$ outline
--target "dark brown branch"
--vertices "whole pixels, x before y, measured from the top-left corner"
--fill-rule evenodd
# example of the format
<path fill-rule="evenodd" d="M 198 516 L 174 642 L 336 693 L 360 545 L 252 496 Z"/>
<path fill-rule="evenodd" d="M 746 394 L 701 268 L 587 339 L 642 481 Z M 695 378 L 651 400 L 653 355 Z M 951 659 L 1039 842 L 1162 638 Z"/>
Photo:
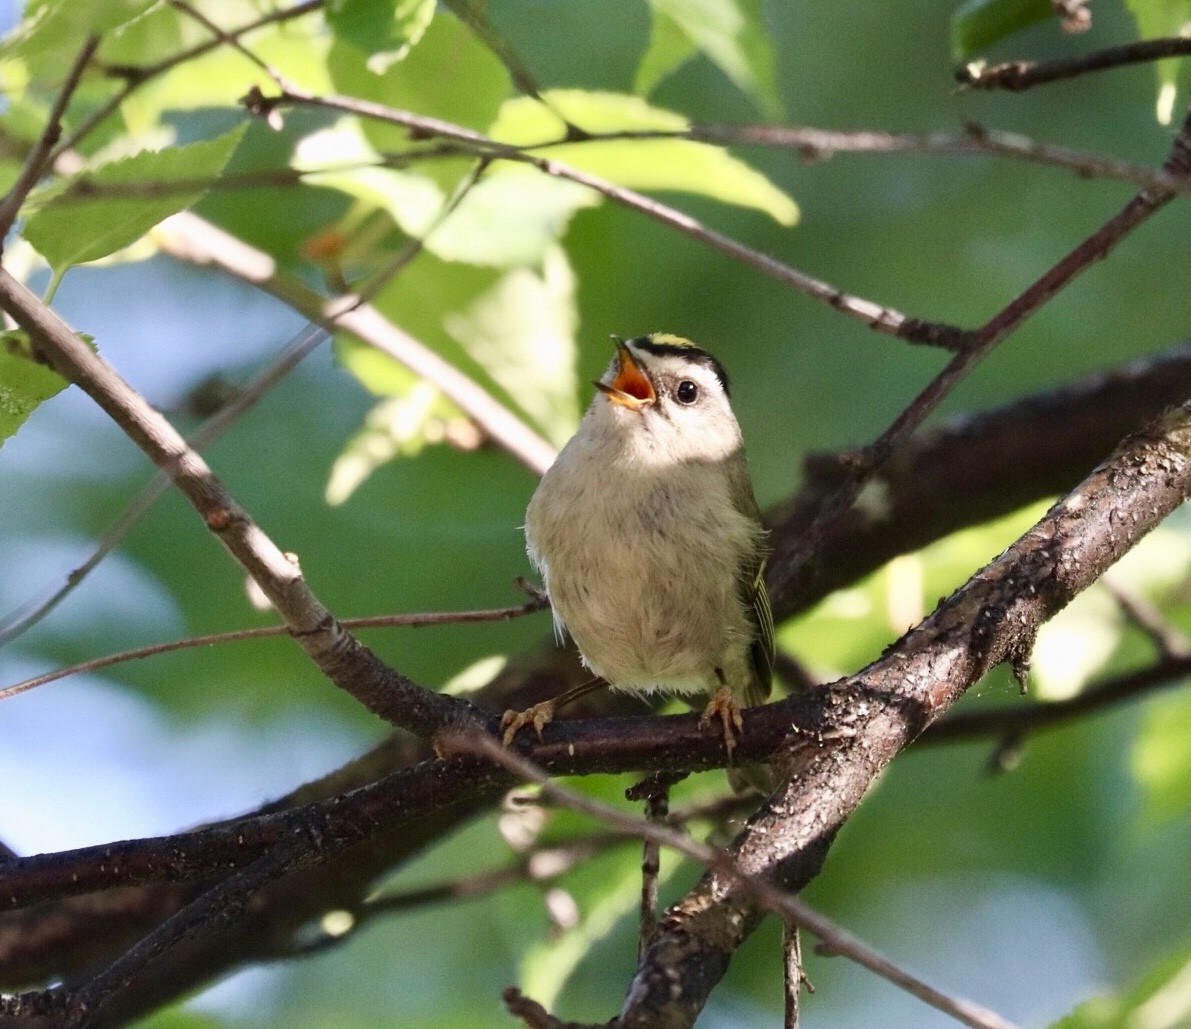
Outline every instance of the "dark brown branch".
<path fill-rule="evenodd" d="M 1191 348 L 1185 347 L 1104 375 L 1090 376 L 1066 388 L 972 418 L 956 420 L 919 441 L 883 472 L 891 507 L 886 519 L 848 521 L 839 528 L 828 567 L 843 560 L 845 582 L 878 566 L 895 552 L 911 549 L 966 524 L 1000 514 L 1069 486 L 1111 443 L 1171 401 L 1191 394 Z M 94 952 L 110 953 L 129 943 L 127 932 L 142 933 L 175 910 L 189 887 L 164 884 L 55 901 L 54 908 L 0 916 L 0 966 L 7 984 L 35 981 L 55 968 L 70 967 L 72 948 L 80 964 L 94 964 Z M 473 793 L 468 804 L 420 821 L 415 832 L 398 824 L 392 833 L 328 862 L 325 872 L 307 872 L 304 886 L 284 880 L 275 891 L 284 901 L 269 903 L 259 931 L 274 941 L 291 918 L 300 924 L 318 914 L 310 905 L 317 896 L 351 908 L 372 877 L 432 840 L 490 799 Z M 710 767 L 722 755 L 692 717 L 681 719 L 602 718 L 593 722 L 561 722 L 546 731 L 551 750 L 539 758 L 565 758 L 571 748 L 592 767 L 609 767 L 608 752 L 627 746 L 629 767 L 645 768 L 651 752 L 662 751 L 672 767 Z M 584 676 L 575 658 L 549 645 L 515 663 L 482 697 L 489 710 L 525 705 L 555 694 Z M 417 759 L 418 752 L 408 743 L 393 741 L 322 783 L 313 784 L 266 809 L 276 811 L 336 795 L 372 782 Z M 743 753 L 762 752 L 777 745 L 791 721 L 811 730 L 830 727 L 813 704 L 795 711 L 762 709 L 747 712 Z M 237 963 L 266 955 L 248 925 L 233 948 L 214 948 L 181 964 L 177 989 L 188 989 L 225 966 L 233 952 Z M 91 862 L 88 855 L 62 856 L 56 885 L 46 882 L 44 896 L 61 896 L 72 876 Z M 607 693 L 584 701 L 587 713 L 639 710 L 639 706 Z M 811 460 L 812 492 L 833 487 L 835 461 Z M 172 844 L 192 853 L 196 840 L 185 834 L 160 840 L 156 857 L 165 867 L 172 859 Z M 776 541 L 801 532 L 794 513 L 777 518 Z M 815 597 L 804 591 L 788 601 L 775 593 L 775 603 L 787 610 L 804 607 Z M 967 498 L 963 509 L 945 501 L 959 492 Z M 43 933 L 49 919 L 58 926 L 52 938 Z M 212 851 L 210 869 L 227 858 Z M 813 497 L 791 506 L 798 511 L 812 505 Z M 1034 707 L 1013 710 L 1034 716 Z"/>
<path fill-rule="evenodd" d="M 1107 372 L 1096 372 L 1058 388 L 983 413 L 952 418 L 940 427 L 917 436 L 876 472 L 866 489 L 871 501 L 854 505 L 827 527 L 813 565 L 803 565 L 798 575 L 786 577 L 771 569 L 770 591 L 779 620 L 806 609 L 835 590 L 855 582 L 898 555 L 918 549 L 957 530 L 986 522 L 1073 487 L 1119 440 L 1191 395 L 1191 345 L 1185 345 Z M 804 463 L 805 485 L 796 496 L 766 513 L 777 569 L 789 555 L 800 553 L 817 510 L 853 472 L 845 454 L 808 455 Z"/>
<path fill-rule="evenodd" d="M 974 739 L 999 737 L 1019 739 L 1028 734 L 1061 726 L 1155 692 L 1182 684 L 1191 673 L 1191 656 L 1167 657 L 1145 668 L 1116 677 L 1093 686 L 1076 695 L 1062 700 L 951 715 L 932 725 L 919 742 L 929 744 L 970 741 Z"/>
<path fill-rule="evenodd" d="M 812 909 L 800 899 L 766 879 L 749 874 L 727 851 L 693 839 L 687 834 L 647 818 L 636 817 L 552 781 L 546 772 L 487 737 L 472 736 L 460 744 L 473 746 L 476 753 L 483 754 L 507 770 L 540 786 L 544 794 L 567 808 L 597 817 L 602 823 L 640 836 L 643 840 L 672 848 L 706 866 L 709 872 L 747 893 L 765 910 L 776 913 L 817 935 L 833 953 L 844 955 L 974 1029 L 1018 1029 L 993 1011 L 962 998 L 950 996 L 909 974 Z M 688 1013 L 687 998 L 671 994 L 674 1009 L 668 1014 Z M 634 1024 L 623 1014 L 613 1022 L 619 1027 Z M 643 1023 L 650 1026 L 679 1024 L 665 1019 Z"/>
<path fill-rule="evenodd" d="M 1191 54 L 1191 39 L 1184 37 L 1169 37 L 1137 41 L 1077 56 L 1048 62 L 1016 61 L 986 67 L 977 62 L 966 65 L 956 71 L 955 77 L 961 84 L 975 89 L 1021 91 L 1040 85 L 1093 72 Z"/>
<path fill-rule="evenodd" d="M 816 511 L 804 538 L 795 550 L 777 549 L 769 565 L 770 586 L 780 595 L 793 590 L 799 578 L 816 575 L 820 565 L 819 552 L 834 523 L 847 515 L 872 475 L 904 445 L 945 398 L 983 358 L 1083 272 L 1105 257 L 1126 237 L 1176 196 L 1168 190 L 1143 189 L 1118 213 L 1045 272 L 971 336 L 968 345 L 959 351 L 867 449 L 853 471 Z M 1180 179 L 1191 177 L 1191 111 L 1174 141 L 1163 171 Z"/>
<path fill-rule="evenodd" d="M 798 891 L 816 875 L 837 832 L 884 766 L 997 663 L 1026 661 L 1038 627 L 1096 579 L 1191 493 L 1191 407 L 1188 403 L 1132 437 L 1013 546 L 973 578 L 878 661 L 851 678 L 815 692 L 831 732 L 821 737 L 795 733 L 786 747 L 785 782 L 733 843 L 732 854 L 741 872 Z M 729 877 L 713 872 L 667 913 L 631 987 L 621 1021 L 624 1026 L 689 1025 L 724 972 L 732 954 L 759 923 L 764 910 L 754 894 Z M 797 707 L 790 703 L 791 725 L 799 726 Z"/>

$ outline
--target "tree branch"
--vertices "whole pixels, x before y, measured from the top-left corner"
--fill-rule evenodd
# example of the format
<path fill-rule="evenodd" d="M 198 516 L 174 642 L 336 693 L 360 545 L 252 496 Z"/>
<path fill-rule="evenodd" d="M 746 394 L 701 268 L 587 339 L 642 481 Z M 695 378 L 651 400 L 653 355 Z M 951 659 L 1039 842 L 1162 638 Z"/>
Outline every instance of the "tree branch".
<path fill-rule="evenodd" d="M 799 579 L 819 574 L 819 552 L 834 523 L 846 515 L 875 471 L 885 464 L 970 371 L 999 344 L 1082 273 L 1105 257 L 1126 237 L 1176 196 L 1168 190 L 1142 189 L 1117 213 L 1021 292 L 970 336 L 969 344 L 959 351 L 869 447 L 846 480 L 822 503 L 796 549 L 775 549 L 769 565 L 769 581 L 778 593 L 797 591 Z M 1162 170 L 1179 179 L 1191 178 L 1191 115 L 1189 111 Z"/>
<path fill-rule="evenodd" d="M 466 701 L 425 690 L 380 662 L 370 650 L 344 630 L 309 589 L 293 557 L 282 553 L 231 496 L 203 460 L 156 410 L 68 328 L 64 322 L 4 269 L 0 267 L 0 306 L 31 334 L 41 355 L 61 376 L 80 386 L 171 479 L 211 530 L 265 593 L 304 650 L 329 679 L 374 713 L 418 735 L 430 736 L 451 722 L 484 720 Z"/>
<path fill-rule="evenodd" d="M 856 675 L 814 692 L 830 735 L 793 734 L 784 749 L 785 781 L 733 843 L 731 853 L 742 873 L 798 891 L 816 875 L 837 832 L 885 765 L 990 669 L 1004 661 L 1023 668 L 1038 627 L 1090 584 L 1191 493 L 1191 402 L 1129 439 L 1013 546 L 973 578 L 879 660 Z M 624 1026 L 689 1025 L 724 972 L 732 954 L 758 924 L 764 911 L 755 895 L 730 878 L 713 871 L 666 914 L 630 988 L 621 1021 Z M 800 726 L 798 703 L 786 701 L 791 726 Z"/>
<path fill-rule="evenodd" d="M 348 332 L 385 353 L 439 389 L 499 445 L 540 476 L 553 461 L 557 450 L 526 423 L 474 380 L 418 340 L 401 330 L 365 299 L 347 294 L 328 299 L 294 276 L 280 272 L 272 258 L 190 212 L 181 212 L 164 221 L 156 231 L 162 251 L 177 259 L 200 265 L 213 265 L 283 301 L 313 322 Z"/>
<path fill-rule="evenodd" d="M 5 238 L 15 222 L 21 206 L 51 163 L 51 154 L 61 135 L 63 116 L 87 66 L 99 44 L 99 36 L 91 35 L 84 42 L 56 98 L 38 143 L 30 150 L 15 183 L 0 202 L 0 253 Z"/>
<path fill-rule="evenodd" d="M 1137 41 L 1073 57 L 1047 62 L 1019 61 L 987 66 L 980 62 L 969 63 L 956 71 L 955 76 L 959 83 L 974 89 L 1021 91 L 1040 85 L 1093 72 L 1191 54 L 1191 39 L 1178 36 Z"/>

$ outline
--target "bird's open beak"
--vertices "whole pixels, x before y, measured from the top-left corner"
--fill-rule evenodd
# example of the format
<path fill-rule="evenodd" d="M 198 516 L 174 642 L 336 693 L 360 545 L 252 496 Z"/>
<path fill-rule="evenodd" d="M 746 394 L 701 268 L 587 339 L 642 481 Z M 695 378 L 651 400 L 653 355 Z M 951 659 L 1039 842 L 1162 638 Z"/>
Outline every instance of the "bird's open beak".
<path fill-rule="evenodd" d="M 596 381 L 595 386 L 609 397 L 611 401 L 632 410 L 640 411 L 654 403 L 657 397 L 653 385 L 628 348 L 621 339 L 614 337 L 618 355 L 619 364 L 617 372 L 611 383 Z"/>

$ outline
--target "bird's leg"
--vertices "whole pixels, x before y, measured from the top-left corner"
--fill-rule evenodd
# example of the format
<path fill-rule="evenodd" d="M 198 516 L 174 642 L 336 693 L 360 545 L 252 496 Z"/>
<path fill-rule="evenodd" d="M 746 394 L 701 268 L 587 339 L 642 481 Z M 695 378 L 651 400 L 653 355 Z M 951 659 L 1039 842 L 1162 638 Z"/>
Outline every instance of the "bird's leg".
<path fill-rule="evenodd" d="M 711 723 L 712 719 L 718 717 L 722 725 L 724 740 L 730 763 L 736 744 L 736 732 L 743 732 L 743 722 L 740 703 L 723 680 L 723 671 L 717 667 L 716 673 L 722 683 L 707 705 L 700 720 L 700 726 L 705 727 Z"/>
<path fill-rule="evenodd" d="M 510 709 L 505 711 L 502 717 L 503 742 L 505 746 L 511 745 L 517 733 L 526 725 L 532 725 L 541 741 L 543 729 L 554 720 L 557 711 L 590 692 L 603 686 L 605 682 L 597 677 L 572 688 L 555 698 L 535 704 L 521 711 Z"/>

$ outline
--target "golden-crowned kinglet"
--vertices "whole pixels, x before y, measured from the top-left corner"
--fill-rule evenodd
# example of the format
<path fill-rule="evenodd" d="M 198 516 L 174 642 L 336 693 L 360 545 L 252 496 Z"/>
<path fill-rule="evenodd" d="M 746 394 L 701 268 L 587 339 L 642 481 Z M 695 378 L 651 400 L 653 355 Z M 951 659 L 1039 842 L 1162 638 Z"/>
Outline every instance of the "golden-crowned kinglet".
<path fill-rule="evenodd" d="M 574 640 L 587 667 L 617 690 L 710 696 L 703 722 L 719 718 L 730 754 L 742 724 L 740 707 L 762 703 L 771 689 L 774 626 L 763 578 L 764 536 L 746 462 L 740 429 L 729 403 L 727 374 L 716 359 L 684 338 L 658 333 L 625 341 L 614 337 L 617 351 L 578 430 L 543 477 L 528 506 L 525 529 L 529 556 L 543 577 L 560 638 L 565 629 Z M 557 700 L 505 715 L 506 743 L 527 723 L 540 729 L 553 718 Z"/>

